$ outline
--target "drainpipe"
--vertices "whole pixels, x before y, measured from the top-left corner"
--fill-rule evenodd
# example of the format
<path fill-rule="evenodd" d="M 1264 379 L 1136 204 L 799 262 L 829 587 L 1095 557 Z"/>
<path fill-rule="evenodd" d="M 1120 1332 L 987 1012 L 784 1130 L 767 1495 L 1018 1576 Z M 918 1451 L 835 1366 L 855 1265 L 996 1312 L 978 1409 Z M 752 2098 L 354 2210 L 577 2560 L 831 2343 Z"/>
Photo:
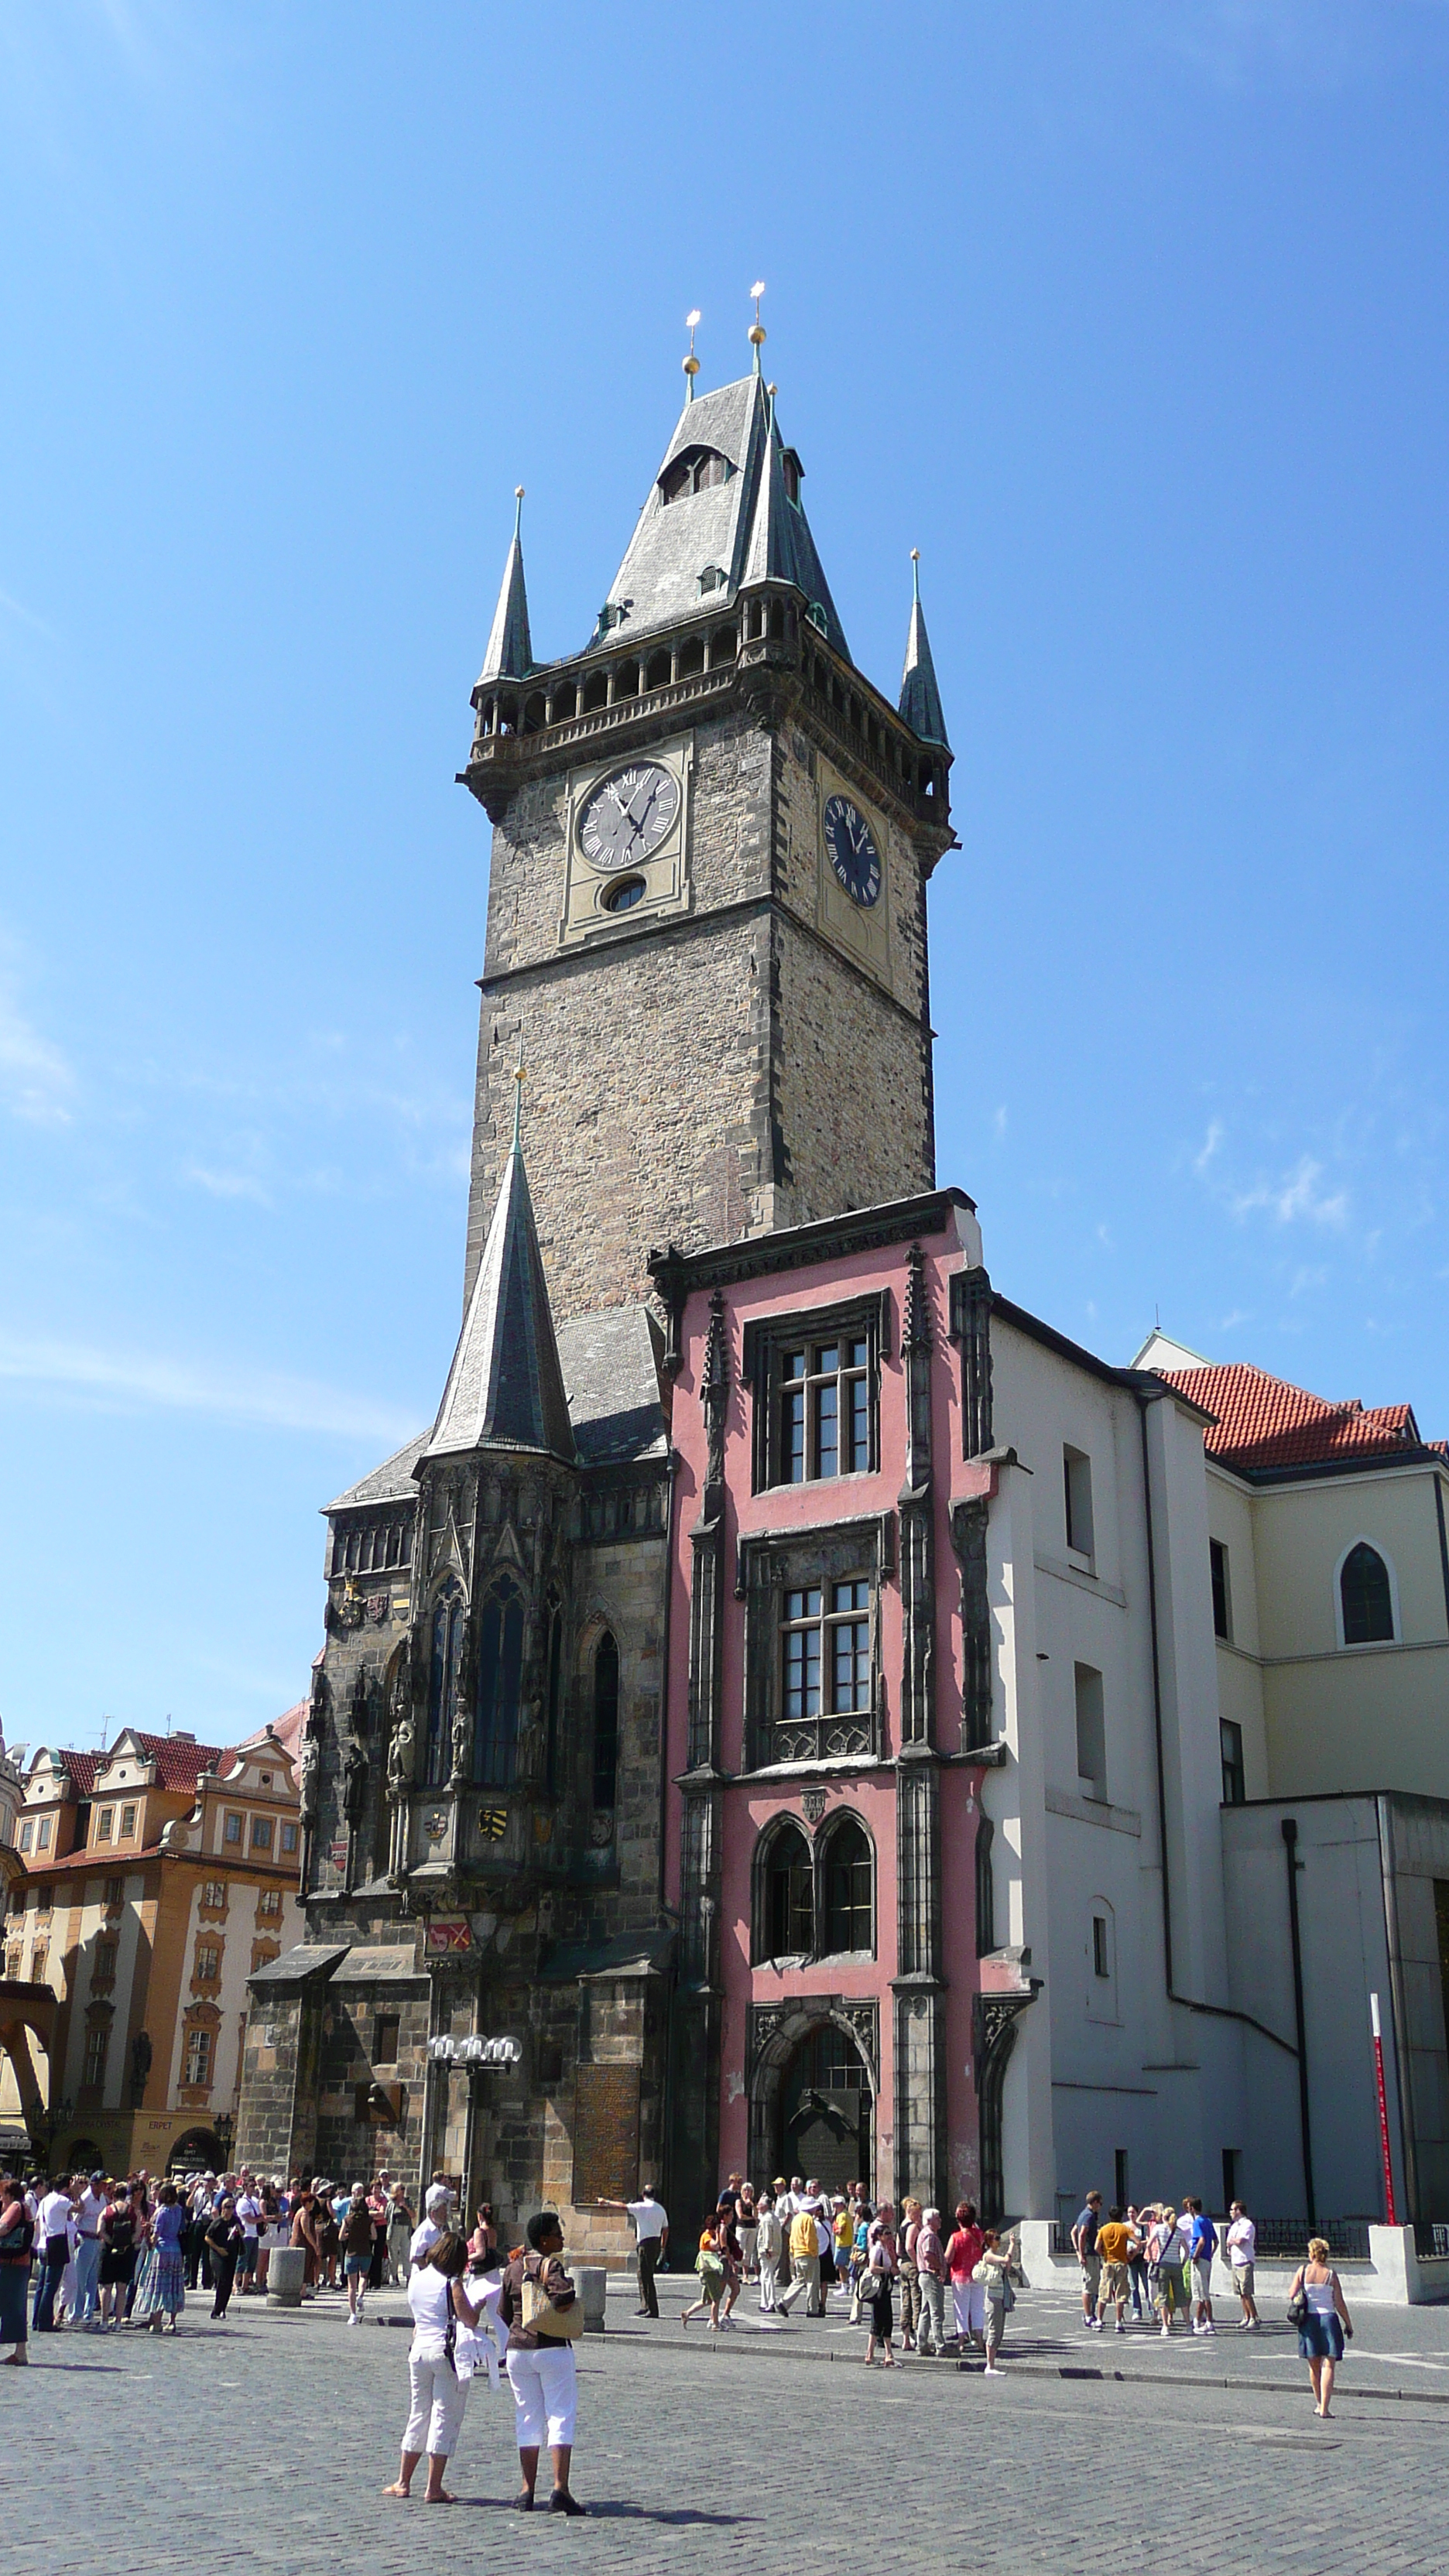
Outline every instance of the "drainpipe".
<path fill-rule="evenodd" d="M 1312 2163 L 1310 2106 L 1306 2044 L 1306 2029 L 1297 1877 L 1303 1865 L 1297 1858 L 1298 1825 L 1294 1818 L 1283 1818 L 1281 1824 L 1287 1873 L 1298 2068 L 1302 2168 L 1309 2224 L 1316 2220 L 1316 2203 Z"/>
<path fill-rule="evenodd" d="M 1401 2162 L 1407 2218 L 1412 2222 L 1420 2215 L 1411 2058 L 1403 1970 L 1389 1802 L 1381 1793 L 1375 1800 L 1380 1853 L 1389 1971 L 1390 1997 L 1394 2031 L 1395 2070 L 1399 2105 Z"/>

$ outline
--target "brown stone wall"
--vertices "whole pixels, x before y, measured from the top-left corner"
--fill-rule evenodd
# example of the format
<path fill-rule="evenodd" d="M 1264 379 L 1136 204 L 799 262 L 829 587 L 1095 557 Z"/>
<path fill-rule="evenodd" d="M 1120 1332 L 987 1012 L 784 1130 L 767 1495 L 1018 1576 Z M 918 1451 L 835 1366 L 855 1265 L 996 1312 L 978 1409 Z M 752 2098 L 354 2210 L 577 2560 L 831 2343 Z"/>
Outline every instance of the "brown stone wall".
<path fill-rule="evenodd" d="M 872 1206 L 935 1187 L 928 1051 L 919 1026 L 883 997 L 860 970 L 779 915 L 775 923 L 775 971 L 782 1038 L 775 1067 L 776 1117 L 781 1150 L 781 1223 L 803 1223 L 854 1208 Z"/>

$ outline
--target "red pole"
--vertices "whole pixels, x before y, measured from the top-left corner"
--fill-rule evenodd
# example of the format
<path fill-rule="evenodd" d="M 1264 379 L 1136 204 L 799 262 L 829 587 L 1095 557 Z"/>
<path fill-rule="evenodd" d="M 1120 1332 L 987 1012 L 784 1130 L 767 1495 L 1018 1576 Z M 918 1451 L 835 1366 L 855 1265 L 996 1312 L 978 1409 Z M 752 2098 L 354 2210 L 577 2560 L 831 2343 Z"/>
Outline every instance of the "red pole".
<path fill-rule="evenodd" d="M 1387 2226 L 1393 2227 L 1398 2224 L 1394 2190 L 1378 1994 L 1370 1993 L 1370 2004 L 1376 2078 L 1381 2149 L 1383 2163 Z"/>

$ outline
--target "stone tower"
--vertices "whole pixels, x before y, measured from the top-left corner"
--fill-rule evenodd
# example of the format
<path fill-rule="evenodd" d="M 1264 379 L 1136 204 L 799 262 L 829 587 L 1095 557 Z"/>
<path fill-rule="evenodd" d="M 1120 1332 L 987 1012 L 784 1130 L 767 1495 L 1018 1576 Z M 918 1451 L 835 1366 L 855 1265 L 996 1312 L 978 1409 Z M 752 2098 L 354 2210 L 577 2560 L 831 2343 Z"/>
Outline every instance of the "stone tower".
<path fill-rule="evenodd" d="M 902 1197 L 935 1185 L 925 884 L 952 837 L 948 805 L 949 751 L 918 595 L 898 709 L 855 668 L 801 503 L 801 460 L 781 439 L 755 341 L 755 373 L 686 404 L 592 636 L 581 652 L 542 666 L 533 660 L 517 528 L 474 701 L 477 728 L 464 778 L 494 823 L 480 1030 L 465 1296 L 469 1296 L 507 1153 L 519 1046 L 531 1067 L 530 1158 L 542 1255 L 559 1318 L 647 1294 L 647 1254 L 670 1243 L 685 1251 Z"/>

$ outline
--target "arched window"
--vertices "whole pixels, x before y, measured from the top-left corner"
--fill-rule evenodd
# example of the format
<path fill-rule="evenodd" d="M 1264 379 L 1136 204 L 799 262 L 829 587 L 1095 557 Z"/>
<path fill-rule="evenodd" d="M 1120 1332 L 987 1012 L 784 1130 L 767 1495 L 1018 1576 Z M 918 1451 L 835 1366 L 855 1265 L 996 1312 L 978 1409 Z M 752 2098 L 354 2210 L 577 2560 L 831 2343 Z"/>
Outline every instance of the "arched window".
<path fill-rule="evenodd" d="M 685 451 L 664 471 L 659 484 L 662 502 L 666 505 L 705 489 L 726 482 L 730 471 L 728 460 L 719 451 L 696 447 Z"/>
<path fill-rule="evenodd" d="M 825 1861 L 825 1952 L 869 1951 L 873 1944 L 873 1869 L 870 1843 L 860 1825 L 850 1818 L 837 1825 L 827 1843 Z"/>
<path fill-rule="evenodd" d="M 447 1779 L 451 1766 L 451 1728 L 455 1686 L 463 1629 L 464 1607 L 457 1595 L 444 1595 L 436 1605 L 432 1623 L 425 1772 L 426 1785 L 439 1785 Z"/>
<path fill-rule="evenodd" d="M 1342 1563 L 1339 1577 L 1344 1645 L 1393 1640 L 1394 1634 L 1392 1592 L 1387 1564 L 1378 1551 L 1362 1539 L 1351 1548 Z"/>
<path fill-rule="evenodd" d="M 485 1607 L 480 1634 L 473 1767 L 475 1783 L 500 1787 L 512 1786 L 516 1773 L 523 1638 L 523 1605 L 514 1592 L 494 1593 Z"/>
<path fill-rule="evenodd" d="M 779 1958 L 814 1952 L 813 1877 L 810 1850 L 799 1828 L 788 1826 L 778 1834 L 768 1850 L 764 1892 L 764 1947 L 766 1956 Z"/>
<path fill-rule="evenodd" d="M 594 1671 L 593 1800 L 595 1809 L 611 1810 L 616 1804 L 619 1720 L 619 1660 L 617 1644 L 611 1634 L 605 1630 L 596 1649 Z"/>
<path fill-rule="evenodd" d="M 559 1782 L 562 1680 L 563 1621 L 561 1609 L 556 1601 L 550 1601 L 547 1666 L 546 1776 L 549 1794 L 557 1794 Z"/>

